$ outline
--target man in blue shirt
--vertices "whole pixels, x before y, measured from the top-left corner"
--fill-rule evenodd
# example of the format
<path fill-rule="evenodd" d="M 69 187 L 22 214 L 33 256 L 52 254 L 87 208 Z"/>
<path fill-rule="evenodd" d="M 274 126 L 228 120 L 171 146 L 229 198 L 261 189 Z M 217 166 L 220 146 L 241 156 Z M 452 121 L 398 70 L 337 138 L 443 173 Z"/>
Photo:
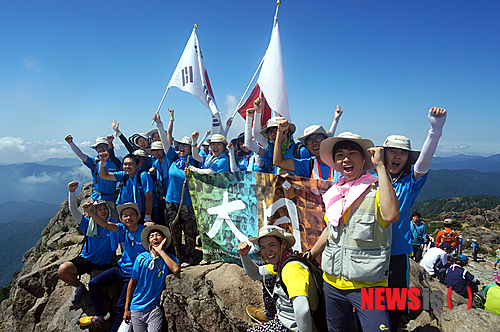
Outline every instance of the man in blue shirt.
<path fill-rule="evenodd" d="M 413 255 L 414 260 L 418 263 L 422 258 L 422 252 L 424 247 L 426 236 L 427 237 L 425 224 L 421 220 L 421 215 L 418 211 L 412 212 L 412 221 L 410 225 L 411 239 L 412 239 Z"/>
<path fill-rule="evenodd" d="M 108 152 L 104 151 L 99 154 L 101 162 L 99 168 L 99 176 L 105 180 L 124 182 L 120 193 L 117 200 L 117 204 L 134 203 L 138 204 L 141 215 L 144 215 L 144 219 L 139 220 L 139 223 L 143 223 L 147 226 L 154 225 L 155 221 L 151 217 L 153 213 L 153 208 L 158 207 L 158 202 L 154 193 L 154 181 L 147 171 L 139 171 L 139 164 L 136 156 L 132 154 L 126 155 L 123 159 L 123 171 L 109 173 L 104 166 L 109 157 Z"/>
<path fill-rule="evenodd" d="M 70 211 L 75 220 L 85 236 L 85 243 L 79 256 L 71 260 L 60 265 L 58 271 L 59 278 L 68 284 L 76 287 L 75 291 L 71 299 L 73 303 L 77 302 L 83 293 L 87 291 L 85 285 L 79 281 L 77 277 L 83 274 L 88 274 L 92 276 L 92 271 L 106 270 L 112 267 L 115 256 L 115 251 L 117 248 L 117 240 L 113 233 L 106 229 L 96 224 L 94 220 L 83 216 L 78 209 L 75 191 L 78 187 L 78 181 L 73 181 L 68 184 L 69 194 L 68 202 Z M 94 201 L 93 206 L 94 211 L 103 219 L 115 224 L 117 222 L 110 218 L 110 209 L 105 201 Z"/>
<path fill-rule="evenodd" d="M 99 157 L 91 157 L 83 153 L 76 145 L 73 141 L 73 137 L 71 135 L 67 135 L 65 139 L 73 151 L 91 171 L 93 182 L 93 191 L 91 195 L 92 201 L 103 200 L 106 202 L 111 209 L 113 219 L 118 220 L 118 215 L 116 214 L 115 199 L 116 182 L 114 181 L 106 180 L 99 177 L 98 170 Z M 90 147 L 96 150 L 97 153 L 108 152 L 110 158 L 104 163 L 105 167 L 108 172 L 115 172 L 121 170 L 121 161 L 114 155 L 113 140 L 114 138 L 112 134 L 106 137 L 108 138 L 101 137 L 96 139 L 96 143 Z"/>
<path fill-rule="evenodd" d="M 170 231 L 166 226 L 160 225 L 156 225 L 144 229 L 141 234 L 141 240 L 142 244 L 147 251 L 138 255 L 135 261 L 132 271 L 131 279 L 128 286 L 125 309 L 123 319 L 128 325 L 131 321 L 134 331 L 161 331 L 163 316 L 159 303 L 161 292 L 165 285 L 165 278 L 169 273 L 178 274 L 180 270 L 178 259 L 173 255 L 165 252 L 166 248 L 170 245 L 171 241 Z"/>

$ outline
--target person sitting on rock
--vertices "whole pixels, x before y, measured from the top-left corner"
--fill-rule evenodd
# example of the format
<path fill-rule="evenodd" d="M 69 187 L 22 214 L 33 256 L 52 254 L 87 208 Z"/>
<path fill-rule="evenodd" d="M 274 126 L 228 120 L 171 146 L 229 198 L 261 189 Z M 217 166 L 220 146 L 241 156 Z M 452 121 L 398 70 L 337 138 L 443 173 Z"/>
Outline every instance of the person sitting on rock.
<path fill-rule="evenodd" d="M 314 326 L 309 309 L 317 307 L 319 300 L 314 281 L 306 266 L 302 262 L 292 261 L 281 267 L 282 262 L 292 254 L 291 248 L 295 242 L 294 236 L 278 226 L 271 225 L 260 228 L 258 236 L 248 239 L 260 249 L 262 259 L 270 263 L 264 266 L 258 266 L 253 262 L 248 254 L 251 248 L 250 244 L 244 241 L 239 244 L 237 249 L 241 257 L 242 263 L 246 273 L 252 280 L 262 280 L 277 277 L 274 289 L 269 291 L 278 296 L 277 305 L 280 309 L 275 319 L 248 329 L 249 332 L 268 331 L 294 331 L 309 332 L 314 331 Z M 285 284 L 288 295 L 282 287 L 280 280 Z"/>
<path fill-rule="evenodd" d="M 153 225 L 159 217 L 153 215 L 153 209 L 158 206 L 158 202 L 154 193 L 155 188 L 153 179 L 147 171 L 143 171 L 139 169 L 139 163 L 138 159 L 135 155 L 131 154 L 126 155 L 123 159 L 123 167 L 124 171 L 114 172 L 108 172 L 104 166 L 109 157 L 107 152 L 105 151 L 99 154 L 101 161 L 99 168 L 99 176 L 105 180 L 124 182 L 117 200 L 117 204 L 133 203 L 137 203 L 139 207 L 142 216 L 144 213 L 144 218 L 138 221 L 148 226 Z M 156 210 L 157 214 L 160 211 Z"/>
<path fill-rule="evenodd" d="M 85 236 L 85 241 L 80 255 L 73 259 L 60 265 L 58 271 L 59 278 L 68 284 L 76 287 L 75 291 L 71 298 L 71 303 L 76 303 L 79 299 L 87 290 L 84 284 L 78 280 L 78 276 L 88 274 L 93 277 L 93 271 L 103 271 L 111 268 L 114 260 L 118 242 L 112 232 L 96 224 L 94 220 L 83 216 L 78 209 L 75 192 L 78 187 L 78 180 L 68 183 L 69 195 L 68 203 L 70 212 Z M 93 211 L 103 219 L 111 223 L 116 224 L 116 220 L 110 219 L 111 210 L 105 201 L 94 201 L 93 204 L 88 202 L 87 206 L 92 206 Z"/>
<path fill-rule="evenodd" d="M 119 242 L 123 244 L 123 253 L 121 258 L 118 262 L 118 266 L 109 269 L 90 281 L 89 286 L 90 297 L 94 308 L 95 314 L 91 320 L 93 324 L 100 325 L 104 322 L 103 295 L 103 288 L 107 287 L 118 282 L 122 282 L 122 287 L 116 307 L 116 316 L 111 331 L 116 332 L 118 329 L 123 319 L 128 284 L 131 278 L 134 263 L 138 255 L 145 251 L 141 241 L 141 234 L 145 226 L 137 223 L 141 215 L 137 203 L 126 203 L 117 207 L 118 212 L 122 223 L 115 224 L 105 220 L 95 213 L 90 206 L 84 206 L 84 210 L 95 220 L 98 225 L 111 231 L 117 233 Z"/>
<path fill-rule="evenodd" d="M 486 295 L 486 300 L 485 304 L 484 309 L 493 313 L 500 315 L 500 272 L 497 272 L 492 275 L 493 281 L 494 281 L 496 285 L 488 287 L 489 288 L 485 289 Z"/>
<path fill-rule="evenodd" d="M 118 220 L 118 216 L 116 212 L 115 199 L 116 182 L 104 179 L 99 176 L 99 157 L 91 157 L 83 153 L 75 144 L 71 135 L 67 135 L 65 139 L 73 151 L 91 171 L 93 182 L 93 191 L 91 195 L 91 200 L 96 201 L 103 200 L 107 202 L 111 209 L 113 218 Z M 108 172 L 114 172 L 122 170 L 122 164 L 118 158 L 117 159 L 114 153 L 113 143 L 114 136 L 109 134 L 106 138 L 102 137 L 96 139 L 96 143 L 90 147 L 98 153 L 106 151 L 109 155 L 109 157 L 105 163 L 105 167 Z"/>
<path fill-rule="evenodd" d="M 431 277 L 437 277 L 443 284 L 445 280 L 447 267 L 450 265 L 448 261 L 448 255 L 453 251 L 451 244 L 448 242 L 444 242 L 438 247 L 433 247 L 428 250 L 425 256 L 421 260 L 419 265 L 423 267 L 427 271 Z"/>
<path fill-rule="evenodd" d="M 158 225 L 145 228 L 141 234 L 141 241 L 143 246 L 147 251 L 138 255 L 133 266 L 131 278 L 128 287 L 124 314 L 123 318 L 126 324 L 132 323 L 133 330 L 137 332 L 144 331 L 161 331 L 163 320 L 163 313 L 159 305 L 160 296 L 165 284 L 165 279 L 167 275 L 171 273 L 176 274 L 180 273 L 179 260 L 173 255 L 165 252 L 166 248 L 170 245 L 171 241 L 170 231 L 166 226 Z"/>
<path fill-rule="evenodd" d="M 458 255 L 455 261 L 448 269 L 446 274 L 447 278 L 447 287 L 452 287 L 452 290 L 466 298 L 468 298 L 468 294 L 467 287 L 470 287 L 472 294 L 478 291 L 478 286 L 480 282 L 469 272 L 464 268 L 468 263 L 468 258 L 464 255 Z"/>

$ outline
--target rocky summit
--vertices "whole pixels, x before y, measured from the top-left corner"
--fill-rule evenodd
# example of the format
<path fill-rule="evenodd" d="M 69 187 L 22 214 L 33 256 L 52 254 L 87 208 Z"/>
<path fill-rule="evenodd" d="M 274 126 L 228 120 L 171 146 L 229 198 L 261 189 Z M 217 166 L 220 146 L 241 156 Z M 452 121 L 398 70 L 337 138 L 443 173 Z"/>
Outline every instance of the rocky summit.
<path fill-rule="evenodd" d="M 83 328 L 77 324 L 81 316 L 94 315 L 88 292 L 83 295 L 77 304 L 72 304 L 70 298 L 74 291 L 74 287 L 69 286 L 60 280 L 57 273 L 59 265 L 77 256 L 82 248 L 83 237 L 69 211 L 68 202 L 64 200 L 59 210 L 46 227 L 36 245 L 24 254 L 22 270 L 11 283 L 10 297 L 0 304 L 0 331 L 66 332 L 87 330 L 92 331 L 108 331 L 111 325 L 114 304 L 118 296 L 118 287 L 108 287 L 105 293 L 105 309 L 110 313 L 104 326 L 98 328 L 91 326 Z M 184 268 L 179 275 L 168 275 L 161 299 L 161 305 L 165 313 L 167 331 L 244 331 L 253 324 L 246 314 L 245 307 L 248 303 L 262 308 L 261 282 L 249 280 L 241 266 L 221 262 Z M 456 294 L 452 294 L 450 309 L 445 298 L 441 309 L 413 310 L 400 325 L 400 331 L 441 331 L 445 332 L 478 331 L 499 331 L 500 316 L 481 309 L 467 309 L 467 300 Z M 481 281 L 481 287 L 492 282 L 491 276 L 494 270 L 494 259 L 490 253 L 498 246 L 500 237 L 497 232 L 498 216 L 494 220 L 493 210 L 475 215 L 483 218 L 469 218 L 470 214 L 460 220 L 462 234 L 466 237 L 477 236 L 480 243 L 488 238 L 488 243 L 482 242 L 483 251 L 477 262 L 470 262 L 467 269 Z M 446 286 L 433 279 L 411 259 L 411 287 L 416 287 L 423 291 L 428 288 L 430 292 L 438 291 L 445 295 L 448 291 Z M 84 186 L 78 198 L 80 205 L 89 199 L 92 187 L 90 182 Z M 89 275 L 83 275 L 81 281 L 87 286 L 89 281 Z M 484 213 L 490 213 L 486 219 L 490 225 L 485 224 Z"/>

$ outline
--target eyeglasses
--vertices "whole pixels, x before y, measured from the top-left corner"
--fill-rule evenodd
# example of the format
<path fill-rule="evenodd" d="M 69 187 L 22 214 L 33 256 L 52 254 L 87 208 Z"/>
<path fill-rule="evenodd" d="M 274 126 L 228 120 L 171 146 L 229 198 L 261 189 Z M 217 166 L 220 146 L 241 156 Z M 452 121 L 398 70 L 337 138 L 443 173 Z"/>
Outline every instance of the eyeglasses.
<path fill-rule="evenodd" d="M 189 147 L 189 144 L 179 143 L 179 145 L 177 146 L 182 147 Z"/>
<path fill-rule="evenodd" d="M 326 137 L 325 135 L 320 135 L 322 134 L 318 135 L 313 138 L 309 137 L 304 140 L 306 141 L 304 141 L 306 145 L 310 145 L 316 142 L 318 143 L 323 141 Z"/>
<path fill-rule="evenodd" d="M 266 131 L 266 133 L 268 136 L 272 134 L 276 134 L 278 129 L 277 127 L 270 127 L 272 128 L 268 128 Z"/>

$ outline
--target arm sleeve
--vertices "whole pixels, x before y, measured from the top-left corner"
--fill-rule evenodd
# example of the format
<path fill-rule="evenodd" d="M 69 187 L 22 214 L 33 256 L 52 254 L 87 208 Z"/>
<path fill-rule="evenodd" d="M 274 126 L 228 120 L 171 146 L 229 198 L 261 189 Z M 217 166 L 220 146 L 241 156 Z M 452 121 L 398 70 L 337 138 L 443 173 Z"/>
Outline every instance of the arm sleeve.
<path fill-rule="evenodd" d="M 116 157 L 115 153 L 114 148 L 110 148 L 112 149 L 109 149 L 109 155 L 110 159 L 117 167 L 117 171 L 121 169 L 121 161 Z"/>
<path fill-rule="evenodd" d="M 249 277 L 254 280 L 260 280 L 264 278 L 268 279 L 269 278 L 273 277 L 267 270 L 264 266 L 257 266 L 251 259 L 248 254 L 240 258 L 241 259 L 244 270 Z"/>
<path fill-rule="evenodd" d="M 203 163 L 203 157 L 199 155 L 199 152 L 197 146 L 191 146 L 191 152 L 193 159 L 201 163 Z M 192 145 L 196 145 L 196 143 L 194 140 Z"/>
<path fill-rule="evenodd" d="M 199 151 L 202 147 L 202 145 L 208 136 L 209 135 L 207 131 L 197 146 L 197 147 Z"/>
<path fill-rule="evenodd" d="M 256 142 L 253 138 L 252 131 L 252 121 L 253 117 L 246 116 L 245 127 L 245 139 L 244 143 L 246 148 L 257 154 L 259 153 L 260 149 L 259 145 Z"/>
<path fill-rule="evenodd" d="M 332 133 L 333 137 L 335 136 L 335 132 L 338 124 L 335 120 L 332 122 L 330 129 L 328 130 Z"/>
<path fill-rule="evenodd" d="M 76 145 L 72 140 L 69 144 L 74 153 L 85 163 L 87 160 L 88 156 L 83 153 Z"/>
<path fill-rule="evenodd" d="M 209 168 L 203 169 L 194 167 L 192 171 L 193 173 L 198 174 L 206 175 L 207 174 L 212 174 L 216 172 L 211 168 Z"/>
<path fill-rule="evenodd" d="M 255 138 L 255 140 L 264 148 L 262 149 L 266 149 L 268 145 L 268 143 L 267 139 L 260 134 L 261 126 L 261 113 L 255 113 L 253 131 L 252 133 Z"/>
<path fill-rule="evenodd" d="M 82 221 L 82 217 L 83 217 L 81 213 L 78 209 L 77 205 L 77 201 L 75 192 L 69 192 L 69 194 L 68 203 L 70 212 L 74 218 L 78 225 Z"/>
<path fill-rule="evenodd" d="M 163 145 L 164 151 L 164 152 L 167 156 L 169 150 L 171 149 L 170 144 L 167 138 L 167 135 L 164 129 L 163 123 L 157 123 L 158 132 L 160 136 L 160 139 Z"/>
<path fill-rule="evenodd" d="M 299 331 L 304 332 L 312 332 L 312 321 L 310 313 L 310 309 L 307 297 L 303 296 L 298 296 L 293 299 L 292 302 L 296 321 L 297 325 Z"/>
<path fill-rule="evenodd" d="M 431 129 L 429 130 L 428 135 L 424 143 L 420 154 L 415 164 L 414 169 L 415 173 L 423 174 L 428 172 L 432 161 L 433 156 L 435 152 L 440 138 L 442 134 L 442 129 L 444 125 L 446 119 L 446 115 L 440 119 L 433 117 L 430 110 L 428 117 L 431 125 Z"/>
<path fill-rule="evenodd" d="M 117 135 L 117 136 L 121 141 L 124 145 L 129 153 L 133 153 L 134 149 L 123 133 L 120 131 Z"/>
<path fill-rule="evenodd" d="M 233 148 L 229 148 L 228 151 L 230 166 L 231 173 L 232 172 L 238 172 L 240 171 L 239 167 L 236 166 L 234 154 L 234 150 Z"/>

